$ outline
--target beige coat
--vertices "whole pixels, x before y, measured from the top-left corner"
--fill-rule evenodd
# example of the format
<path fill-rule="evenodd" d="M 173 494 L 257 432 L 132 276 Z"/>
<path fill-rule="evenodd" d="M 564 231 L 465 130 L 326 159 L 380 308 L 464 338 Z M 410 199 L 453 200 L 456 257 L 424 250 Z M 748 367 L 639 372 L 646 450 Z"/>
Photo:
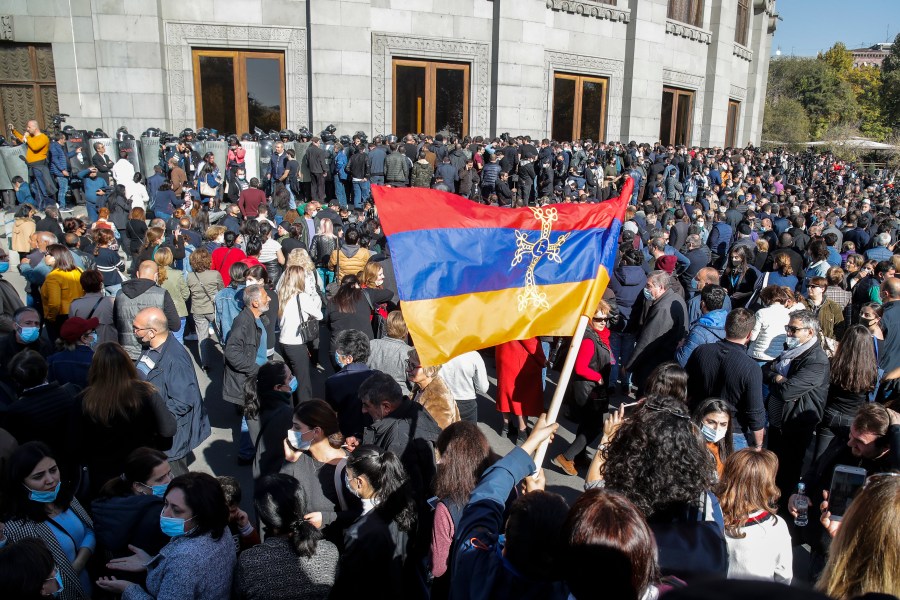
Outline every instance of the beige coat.
<path fill-rule="evenodd" d="M 20 259 L 32 251 L 30 240 L 31 235 L 36 231 L 36 224 L 33 219 L 23 217 L 21 218 L 16 218 L 13 229 L 12 245 L 12 249 L 20 254 Z"/>
<path fill-rule="evenodd" d="M 341 249 L 333 251 L 329 262 L 329 267 L 334 270 L 337 266 L 336 278 L 339 283 L 345 275 L 357 275 L 363 270 L 371 255 L 368 249 L 364 248 L 360 248 L 352 257 L 348 257 L 343 251 L 343 245 Z M 337 256 L 340 251 L 340 257 Z"/>

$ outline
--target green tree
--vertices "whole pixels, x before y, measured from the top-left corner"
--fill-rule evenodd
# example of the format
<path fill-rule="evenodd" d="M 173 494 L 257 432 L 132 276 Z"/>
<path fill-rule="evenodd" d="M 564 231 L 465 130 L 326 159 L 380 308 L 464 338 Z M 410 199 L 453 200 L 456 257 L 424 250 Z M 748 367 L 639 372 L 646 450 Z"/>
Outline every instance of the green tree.
<path fill-rule="evenodd" d="M 882 63 L 881 76 L 882 90 L 881 101 L 886 126 L 892 129 L 900 129 L 900 33 L 895 38 L 889 54 Z"/>
<path fill-rule="evenodd" d="M 818 140 L 831 126 L 848 123 L 855 123 L 858 117 L 859 108 L 849 83 L 839 77 L 835 71 L 822 59 L 786 57 L 770 61 L 769 79 L 767 97 L 774 107 L 784 97 L 799 101 L 809 118 L 811 135 Z"/>
<path fill-rule="evenodd" d="M 776 100 L 766 100 L 762 138 L 766 141 L 789 146 L 795 148 L 809 140 L 810 134 L 810 120 L 802 104 L 797 99 L 783 97 Z"/>
<path fill-rule="evenodd" d="M 820 53 L 818 58 L 823 61 L 842 79 L 846 81 L 853 68 L 853 56 L 842 42 L 837 42 L 827 51 L 823 55 Z"/>
<path fill-rule="evenodd" d="M 859 130 L 862 135 L 882 142 L 891 132 L 891 128 L 887 126 L 883 108 L 882 87 L 882 75 L 879 68 L 871 65 L 851 69 L 848 73 L 847 79 L 859 107 Z"/>

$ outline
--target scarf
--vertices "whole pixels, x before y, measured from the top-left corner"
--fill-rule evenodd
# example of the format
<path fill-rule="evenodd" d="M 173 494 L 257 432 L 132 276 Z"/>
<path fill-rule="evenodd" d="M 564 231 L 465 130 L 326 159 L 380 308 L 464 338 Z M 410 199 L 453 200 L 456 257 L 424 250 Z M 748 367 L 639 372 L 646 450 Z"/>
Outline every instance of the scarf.
<path fill-rule="evenodd" d="M 791 361 L 804 353 L 818 343 L 818 336 L 813 336 L 809 341 L 795 348 L 786 350 L 775 360 L 775 370 L 784 377 L 787 377 L 790 367 Z"/>
<path fill-rule="evenodd" d="M 601 342 L 610 352 L 610 360 L 612 365 L 616 365 L 614 353 L 611 350 L 610 339 L 611 331 L 608 326 L 601 331 L 598 331 L 594 328 L 594 332 L 597 336 Z"/>

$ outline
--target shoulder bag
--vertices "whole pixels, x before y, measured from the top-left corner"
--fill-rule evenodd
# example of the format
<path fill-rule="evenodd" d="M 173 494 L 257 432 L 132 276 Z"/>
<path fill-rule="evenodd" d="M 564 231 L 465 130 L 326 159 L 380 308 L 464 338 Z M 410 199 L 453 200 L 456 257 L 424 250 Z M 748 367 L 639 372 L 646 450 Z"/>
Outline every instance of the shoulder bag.
<path fill-rule="evenodd" d="M 299 293 L 295 295 L 300 321 L 295 335 L 305 344 L 319 338 L 319 331 L 318 320 L 311 316 L 307 319 L 303 319 L 303 311 L 300 302 Z"/>

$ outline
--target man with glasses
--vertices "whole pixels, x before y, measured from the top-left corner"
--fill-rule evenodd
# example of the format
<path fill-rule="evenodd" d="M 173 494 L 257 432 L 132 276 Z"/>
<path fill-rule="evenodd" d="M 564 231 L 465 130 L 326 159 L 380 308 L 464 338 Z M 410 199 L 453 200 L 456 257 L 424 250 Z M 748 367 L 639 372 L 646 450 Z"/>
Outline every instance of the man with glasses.
<path fill-rule="evenodd" d="M 830 373 L 829 360 L 819 342 L 819 319 L 812 311 L 802 310 L 793 313 L 785 328 L 787 336 L 784 351 L 763 370 L 764 381 L 770 386 L 767 401 L 769 425 L 768 447 L 779 456 L 779 466 L 776 483 L 781 490 L 793 489 L 806 465 L 805 458 L 814 439 L 815 428 L 823 416 Z"/>
<path fill-rule="evenodd" d="M 900 413 L 877 403 L 866 403 L 859 407 L 851 425 L 849 439 L 844 442 L 835 441 L 804 473 L 803 480 L 806 484 L 809 498 L 809 525 L 803 533 L 803 541 L 810 544 L 813 555 L 813 568 L 821 568 L 826 555 L 830 537 L 825 529 L 819 525 L 820 505 L 830 487 L 835 468 L 839 465 L 851 466 L 864 468 L 869 478 L 875 480 L 879 475 L 890 476 L 900 474 Z M 789 498 L 788 507 L 789 513 L 796 517 L 795 494 Z"/>
<path fill-rule="evenodd" d="M 185 347 L 170 334 L 167 317 L 161 309 L 152 307 L 140 310 L 133 318 L 130 329 L 143 348 L 137 363 L 137 370 L 145 380 L 154 385 L 176 420 L 177 428 L 171 447 L 167 452 L 173 477 L 188 472 L 187 455 L 210 435 L 211 429 L 195 372 L 193 360 Z"/>

